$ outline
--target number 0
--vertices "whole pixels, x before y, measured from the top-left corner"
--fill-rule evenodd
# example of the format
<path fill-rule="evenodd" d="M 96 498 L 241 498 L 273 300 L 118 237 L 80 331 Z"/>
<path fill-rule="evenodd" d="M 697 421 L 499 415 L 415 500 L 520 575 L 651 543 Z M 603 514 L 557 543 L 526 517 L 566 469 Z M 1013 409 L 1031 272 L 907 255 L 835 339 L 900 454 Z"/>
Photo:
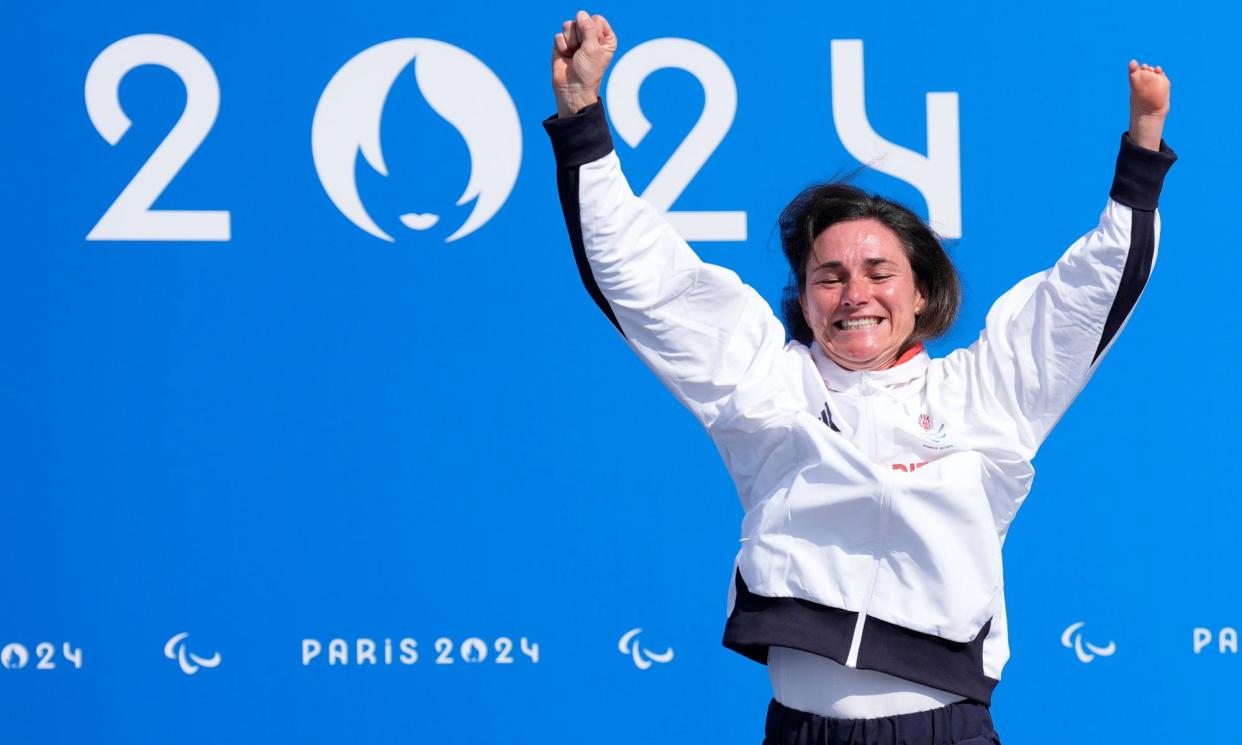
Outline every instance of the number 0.
<path fill-rule="evenodd" d="M 150 64 L 168 68 L 180 77 L 186 89 L 186 106 L 177 123 L 88 234 L 87 240 L 229 241 L 230 237 L 230 212 L 223 211 L 151 210 L 152 205 L 203 141 L 215 122 L 220 103 L 219 84 L 211 65 L 196 49 L 183 41 L 166 35 L 145 34 L 127 37 L 110 45 L 92 63 L 85 80 L 85 101 L 88 114 L 95 128 L 108 143 L 116 146 L 132 123 L 122 110 L 118 95 L 121 81 L 132 69 Z"/>

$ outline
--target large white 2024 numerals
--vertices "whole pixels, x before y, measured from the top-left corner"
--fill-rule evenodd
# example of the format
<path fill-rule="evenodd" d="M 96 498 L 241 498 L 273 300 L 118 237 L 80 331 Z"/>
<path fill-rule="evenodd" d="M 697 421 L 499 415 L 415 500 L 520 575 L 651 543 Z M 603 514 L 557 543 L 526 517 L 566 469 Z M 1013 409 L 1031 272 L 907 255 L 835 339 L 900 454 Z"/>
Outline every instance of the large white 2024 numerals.
<path fill-rule="evenodd" d="M 668 68 L 682 69 L 694 75 L 703 87 L 705 96 L 703 111 L 693 128 L 640 196 L 661 212 L 686 241 L 746 241 L 748 214 L 744 211 L 672 211 L 671 207 L 722 141 L 732 124 L 737 109 L 737 91 L 734 79 L 727 65 L 714 51 L 694 41 L 676 38 L 661 38 L 645 42 L 628 51 L 616 64 L 608 81 L 605 97 L 613 125 L 624 141 L 635 148 L 652 128 L 641 109 L 638 94 L 643 81 L 655 71 Z"/>
<path fill-rule="evenodd" d="M 119 105 L 119 86 L 131 70 L 146 64 L 164 66 L 179 76 L 186 88 L 186 106 L 177 123 L 88 234 L 87 240 L 229 241 L 231 235 L 229 211 L 152 210 L 152 205 L 204 140 L 220 111 L 220 87 L 210 63 L 193 47 L 176 38 L 152 33 L 127 37 L 104 49 L 89 69 L 85 85 L 86 106 L 91 121 L 104 139 L 115 146 L 132 124 Z M 669 67 L 692 73 L 705 90 L 704 107 L 697 122 L 641 195 L 662 212 L 684 239 L 695 241 L 746 241 L 748 214 L 744 211 L 672 211 L 672 206 L 727 135 L 737 110 L 737 87 L 728 66 L 714 51 L 692 40 L 662 37 L 639 44 L 618 61 L 608 81 L 606 98 L 613 125 L 624 141 L 636 148 L 652 127 L 640 108 L 639 89 L 650 74 Z M 872 129 L 866 118 L 861 40 L 832 40 L 833 119 L 844 147 L 860 162 L 913 184 L 927 201 L 930 224 L 945 238 L 961 237 L 960 174 L 957 93 L 927 93 L 928 154 L 924 156 L 885 140 Z"/>
<path fill-rule="evenodd" d="M 220 89 L 214 70 L 201 53 L 183 41 L 166 35 L 145 34 L 127 37 L 107 47 L 95 60 L 88 71 L 85 84 L 85 99 L 88 115 L 100 135 L 112 145 L 116 145 L 132 125 L 119 104 L 119 88 L 122 80 L 132 70 L 143 65 L 158 65 L 168 68 L 180 77 L 186 89 L 186 108 L 173 128 L 111 205 L 87 236 L 87 240 L 226 241 L 230 240 L 230 212 L 224 211 L 152 210 L 152 205 L 203 141 L 215 122 L 220 103 Z"/>

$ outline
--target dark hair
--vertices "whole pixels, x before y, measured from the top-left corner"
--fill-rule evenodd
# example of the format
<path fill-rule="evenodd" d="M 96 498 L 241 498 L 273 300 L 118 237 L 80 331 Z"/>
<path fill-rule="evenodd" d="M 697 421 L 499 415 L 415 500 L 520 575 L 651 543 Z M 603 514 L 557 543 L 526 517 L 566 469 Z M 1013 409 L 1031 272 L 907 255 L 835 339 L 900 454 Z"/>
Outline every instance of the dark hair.
<path fill-rule="evenodd" d="M 948 331 L 957 316 L 961 300 L 960 284 L 956 270 L 944 250 L 938 237 L 921 218 L 903 205 L 878 195 L 871 195 L 853 186 L 836 181 L 807 187 L 789 203 L 778 220 L 783 250 L 790 266 L 790 280 L 783 293 L 782 310 L 790 337 L 804 344 L 810 344 L 815 336 L 803 317 L 801 297 L 806 280 L 806 263 L 816 237 L 833 224 L 872 217 L 892 230 L 903 244 L 917 282 L 924 293 L 927 307 L 917 317 L 911 338 L 905 344 L 902 351 L 918 342 L 938 337 Z"/>

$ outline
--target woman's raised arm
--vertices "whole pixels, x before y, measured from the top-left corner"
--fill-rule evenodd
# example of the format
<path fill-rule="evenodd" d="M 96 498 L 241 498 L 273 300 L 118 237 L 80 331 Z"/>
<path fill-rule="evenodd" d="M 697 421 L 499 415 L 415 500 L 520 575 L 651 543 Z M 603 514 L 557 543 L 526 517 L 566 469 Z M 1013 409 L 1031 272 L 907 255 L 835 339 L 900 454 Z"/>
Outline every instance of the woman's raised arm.
<path fill-rule="evenodd" d="M 1169 110 L 1169 81 L 1161 68 L 1130 61 L 1130 130 L 1123 135 L 1110 194 L 1097 227 L 1075 242 L 1052 268 L 1026 279 L 1000 297 L 989 311 L 984 331 L 977 342 L 944 358 L 945 384 L 959 384 L 962 407 L 992 421 L 1009 423 L 1028 461 L 1085 384 L 1129 318 L 1155 264 L 1160 224 L 1156 208 L 1165 174 L 1177 157 L 1161 139 L 1165 118 Z"/>
<path fill-rule="evenodd" d="M 689 410 L 709 429 L 717 422 L 740 386 L 749 381 L 768 386 L 776 384 L 780 376 L 771 375 L 785 345 L 785 330 L 765 301 L 730 270 L 701 261 L 658 211 L 634 195 L 621 171 L 598 92 L 602 77 L 617 47 L 616 37 L 605 18 L 579 12 L 575 21 L 567 21 L 553 41 L 552 76 L 559 114 L 544 121 L 556 155 L 559 196 L 580 276 L 591 297 L 635 351 Z"/>

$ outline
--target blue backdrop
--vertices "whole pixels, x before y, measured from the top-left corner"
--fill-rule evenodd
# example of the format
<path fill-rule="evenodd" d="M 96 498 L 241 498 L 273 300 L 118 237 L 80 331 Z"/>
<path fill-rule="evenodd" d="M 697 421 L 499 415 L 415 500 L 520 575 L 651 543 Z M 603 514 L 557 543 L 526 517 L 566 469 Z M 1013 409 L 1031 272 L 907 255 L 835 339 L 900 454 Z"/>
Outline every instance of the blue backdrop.
<path fill-rule="evenodd" d="M 765 669 L 719 646 L 741 509 L 713 445 L 632 354 L 580 287 L 556 198 L 553 159 L 539 120 L 554 111 L 548 68 L 552 36 L 576 8 L 549 4 L 143 2 L 104 4 L 37 3 L 10 8 L 0 33 L 3 241 L 0 248 L 0 705 L 7 742 L 669 742 L 758 743 L 770 690 Z M 967 288 L 961 321 L 933 354 L 971 342 L 992 299 L 1021 278 L 1050 264 L 1102 210 L 1127 109 L 1126 61 L 1162 63 L 1174 83 L 1167 140 L 1180 153 L 1162 201 L 1162 252 L 1152 281 L 1123 337 L 1037 458 L 1038 480 L 1005 545 L 1012 656 L 992 708 L 1005 745 L 1056 742 L 1229 741 L 1242 671 L 1233 628 L 1242 624 L 1233 391 L 1239 344 L 1234 236 L 1227 217 L 1242 159 L 1228 129 L 1237 120 L 1235 10 L 1135 1 L 1124 11 L 1074 2 L 965 6 L 925 3 L 668 4 L 645 1 L 604 8 L 620 38 L 618 60 L 651 39 L 689 39 L 709 51 L 673 55 L 651 46 L 630 61 L 639 99 L 612 118 L 648 118 L 650 134 L 617 148 L 635 190 L 643 192 L 702 116 L 716 131 L 695 135 L 703 165 L 674 167 L 673 210 L 728 211 L 726 240 L 693 240 L 704 259 L 731 267 L 775 303 L 787 275 L 772 226 L 797 189 L 859 165 L 833 114 L 834 74 L 865 80 L 865 120 L 884 140 L 926 155 L 930 137 L 961 154 L 932 163 L 925 189 L 908 173 L 866 172 L 857 182 L 906 202 L 942 225 Z M 338 101 L 324 92 L 347 62 L 354 77 Z M 693 69 L 641 69 L 671 59 Z M 929 92 L 944 114 L 928 125 Z M 215 213 L 162 217 L 146 209 Z"/>

